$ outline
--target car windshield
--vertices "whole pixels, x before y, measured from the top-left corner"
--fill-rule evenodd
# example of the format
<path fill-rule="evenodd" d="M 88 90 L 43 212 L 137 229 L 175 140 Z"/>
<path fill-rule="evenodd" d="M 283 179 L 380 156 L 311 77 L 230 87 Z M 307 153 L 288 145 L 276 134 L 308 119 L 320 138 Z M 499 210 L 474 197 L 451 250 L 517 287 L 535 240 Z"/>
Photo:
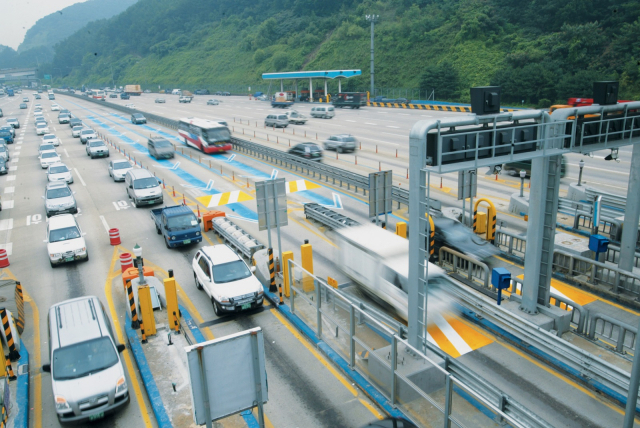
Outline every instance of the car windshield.
<path fill-rule="evenodd" d="M 213 266 L 213 274 L 214 282 L 219 284 L 231 282 L 246 278 L 251 276 L 251 272 L 243 261 L 239 260 Z"/>
<path fill-rule="evenodd" d="M 58 157 L 57 153 L 52 151 L 48 152 L 43 152 L 41 157 L 44 159 L 47 158 L 51 158 Z"/>
<path fill-rule="evenodd" d="M 72 195 L 71 190 L 67 187 L 60 187 L 58 188 L 48 189 L 46 199 L 56 199 L 66 197 L 68 197 Z"/>
<path fill-rule="evenodd" d="M 156 140 L 154 143 L 156 148 L 173 147 L 171 143 L 169 141 L 165 140 Z"/>
<path fill-rule="evenodd" d="M 95 133 L 93 131 L 93 130 L 84 130 L 83 129 L 82 134 L 86 135 Z"/>
<path fill-rule="evenodd" d="M 74 126 L 73 129 L 75 131 L 80 131 L 82 130 L 82 126 Z"/>
<path fill-rule="evenodd" d="M 6 152 L 7 150 L 6 146 L 2 145 L 0 145 L 0 152 Z"/>
<path fill-rule="evenodd" d="M 66 380 L 78 378 L 99 372 L 115 365 L 118 361 L 118 357 L 114 346 L 111 340 L 107 337 L 101 337 L 99 338 L 56 349 L 53 353 L 53 360 L 51 365 L 53 369 L 53 378 L 57 380 Z"/>
<path fill-rule="evenodd" d="M 220 141 L 228 141 L 230 138 L 230 134 L 229 130 L 225 127 L 218 128 L 202 129 L 202 135 L 205 140 L 210 143 L 214 143 Z"/>
<path fill-rule="evenodd" d="M 127 162 L 119 162 L 113 164 L 113 169 L 116 170 L 131 168 L 131 165 Z"/>
<path fill-rule="evenodd" d="M 61 114 L 59 114 L 59 118 L 68 118 L 69 116 L 69 114 L 63 113 Z"/>
<path fill-rule="evenodd" d="M 51 144 L 42 144 L 39 149 L 41 152 L 44 151 L 51 150 L 55 150 L 55 147 Z"/>
<path fill-rule="evenodd" d="M 63 165 L 59 166 L 54 166 L 50 167 L 49 172 L 53 174 L 64 173 L 68 172 L 69 171 L 67 167 Z"/>
<path fill-rule="evenodd" d="M 105 144 L 100 140 L 96 141 L 92 141 L 90 144 L 90 147 L 94 147 L 105 146 Z"/>
<path fill-rule="evenodd" d="M 184 214 L 179 216 L 171 217 L 167 218 L 167 226 L 169 230 L 189 229 L 198 226 L 197 218 L 192 214 Z"/>
<path fill-rule="evenodd" d="M 139 119 L 143 118 L 145 117 L 141 114 L 134 114 L 133 116 L 134 118 Z"/>
<path fill-rule="evenodd" d="M 134 180 L 134 189 L 142 189 L 151 188 L 155 187 L 159 185 L 157 179 L 154 177 L 148 177 L 142 179 Z"/>
<path fill-rule="evenodd" d="M 53 135 L 48 135 L 43 137 L 44 140 L 54 140 L 57 138 Z"/>
<path fill-rule="evenodd" d="M 46 123 L 39 123 L 35 126 L 38 128 L 42 128 L 46 127 Z"/>
<path fill-rule="evenodd" d="M 357 140 L 353 137 L 341 137 L 339 140 L 346 142 L 354 142 Z"/>

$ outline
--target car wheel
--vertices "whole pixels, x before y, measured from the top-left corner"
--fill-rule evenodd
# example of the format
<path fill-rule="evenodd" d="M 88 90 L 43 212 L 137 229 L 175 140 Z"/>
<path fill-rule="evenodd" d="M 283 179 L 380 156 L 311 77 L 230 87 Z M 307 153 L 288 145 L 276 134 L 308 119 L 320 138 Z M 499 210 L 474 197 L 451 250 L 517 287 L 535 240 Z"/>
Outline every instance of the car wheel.
<path fill-rule="evenodd" d="M 156 225 L 156 230 L 158 235 L 162 234 L 161 233 L 161 232 L 160 228 Z"/>
<path fill-rule="evenodd" d="M 90 261 L 89 260 L 89 256 L 88 251 L 86 257 L 84 260 L 86 262 Z"/>
<path fill-rule="evenodd" d="M 338 147 L 337 150 L 338 153 L 343 153 L 343 151 L 342 147 Z"/>
<path fill-rule="evenodd" d="M 50 260 L 50 264 L 52 268 L 54 268 L 58 265 L 55 264 Z"/>
<path fill-rule="evenodd" d="M 215 315 L 219 317 L 221 317 L 223 313 L 219 303 L 214 300 L 216 299 L 212 298 L 212 303 Z"/>
<path fill-rule="evenodd" d="M 166 238 L 164 239 L 166 247 L 166 248 L 170 249 L 171 247 L 169 244 L 168 240 Z"/>
<path fill-rule="evenodd" d="M 197 276 L 194 272 L 194 276 L 195 284 L 197 289 L 202 290 L 203 288 L 201 284 L 199 282 L 197 278 Z"/>

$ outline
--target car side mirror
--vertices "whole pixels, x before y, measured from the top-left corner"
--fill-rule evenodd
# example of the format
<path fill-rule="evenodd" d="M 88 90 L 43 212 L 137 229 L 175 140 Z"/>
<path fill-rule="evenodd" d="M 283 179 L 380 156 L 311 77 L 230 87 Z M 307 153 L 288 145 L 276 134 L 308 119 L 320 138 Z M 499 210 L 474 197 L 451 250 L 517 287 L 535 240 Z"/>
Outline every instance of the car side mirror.
<path fill-rule="evenodd" d="M 126 348 L 124 344 L 118 344 L 117 347 L 117 349 L 119 353 L 123 352 Z"/>
<path fill-rule="evenodd" d="M 51 368 L 50 364 L 44 364 L 43 366 L 42 364 L 42 370 L 45 372 L 51 373 L 49 372 L 51 372 Z"/>
<path fill-rule="evenodd" d="M 129 188 L 133 189 L 132 183 L 129 187 Z"/>
<path fill-rule="evenodd" d="M 251 270 L 252 273 L 255 273 L 256 269 L 256 266 L 251 266 L 250 270 Z"/>
<path fill-rule="evenodd" d="M 199 224 L 202 223 L 202 219 L 200 218 L 197 219 L 197 220 Z"/>
<path fill-rule="evenodd" d="M 44 243 L 48 243 L 48 240 L 46 239 L 43 240 Z"/>

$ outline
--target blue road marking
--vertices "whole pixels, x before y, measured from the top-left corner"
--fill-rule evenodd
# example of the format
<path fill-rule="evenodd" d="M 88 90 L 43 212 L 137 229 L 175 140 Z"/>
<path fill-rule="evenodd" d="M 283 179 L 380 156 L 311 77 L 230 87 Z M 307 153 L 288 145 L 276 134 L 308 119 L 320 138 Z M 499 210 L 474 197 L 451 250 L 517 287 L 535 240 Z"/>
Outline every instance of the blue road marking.
<path fill-rule="evenodd" d="M 25 370 L 24 373 L 17 376 L 16 400 L 18 404 L 18 410 L 13 422 L 13 426 L 17 428 L 28 428 L 29 424 L 29 413 L 30 409 L 29 390 L 29 370 Z M 17 363 L 16 372 L 18 367 L 25 365 L 29 369 L 29 354 L 24 344 L 20 338 L 20 357 Z"/>
<path fill-rule="evenodd" d="M 129 139 L 131 146 L 143 153 L 145 153 L 148 158 L 154 161 L 164 168 L 172 170 L 178 177 L 187 182 L 191 186 L 199 188 L 210 188 L 204 192 L 210 195 L 224 193 L 207 185 L 209 184 L 198 179 L 186 171 L 180 168 L 176 168 L 174 164 L 167 160 L 156 160 L 148 154 L 148 150 L 143 146 Z M 249 220 L 258 220 L 257 212 L 254 211 L 240 203 L 233 203 L 225 205 L 240 216 Z M 98 124 L 110 132 L 114 129 L 91 115 L 90 120 Z"/>

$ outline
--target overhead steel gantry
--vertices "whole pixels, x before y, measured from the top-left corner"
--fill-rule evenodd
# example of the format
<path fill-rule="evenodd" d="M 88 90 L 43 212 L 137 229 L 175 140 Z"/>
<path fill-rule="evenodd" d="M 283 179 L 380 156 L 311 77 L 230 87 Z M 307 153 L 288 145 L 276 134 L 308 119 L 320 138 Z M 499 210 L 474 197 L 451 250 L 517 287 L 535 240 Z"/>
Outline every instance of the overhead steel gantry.
<path fill-rule="evenodd" d="M 418 349 L 423 349 L 426 342 L 427 299 L 428 255 L 428 237 L 429 225 L 427 220 L 430 174 L 469 170 L 525 160 L 532 160 L 531 180 L 523 294 L 519 308 L 523 316 L 535 323 L 535 319 L 545 315 L 553 317 L 553 307 L 549 306 L 550 284 L 562 154 L 571 152 L 586 154 L 599 150 L 611 150 L 617 157 L 618 147 L 634 145 L 628 189 L 625 230 L 637 230 L 640 212 L 640 144 L 640 101 L 608 105 L 596 105 L 555 110 L 552 114 L 544 111 L 521 111 L 438 120 L 434 119 L 417 122 L 410 132 L 410 186 L 409 289 L 408 302 L 409 342 Z M 628 252 L 633 258 L 636 233 L 629 233 L 622 245 L 633 249 Z"/>
<path fill-rule="evenodd" d="M 341 92 L 341 80 L 344 78 L 349 78 L 359 76 L 361 75 L 361 70 L 322 70 L 320 71 L 307 71 L 289 72 L 267 73 L 262 73 L 262 78 L 266 80 L 280 80 L 280 91 L 284 92 L 283 79 L 294 80 L 296 94 L 298 94 L 298 80 L 309 79 L 310 97 L 313 95 L 313 89 L 312 81 L 314 78 L 324 80 L 324 96 L 328 95 L 327 86 L 328 79 L 338 79 L 338 92 Z"/>

